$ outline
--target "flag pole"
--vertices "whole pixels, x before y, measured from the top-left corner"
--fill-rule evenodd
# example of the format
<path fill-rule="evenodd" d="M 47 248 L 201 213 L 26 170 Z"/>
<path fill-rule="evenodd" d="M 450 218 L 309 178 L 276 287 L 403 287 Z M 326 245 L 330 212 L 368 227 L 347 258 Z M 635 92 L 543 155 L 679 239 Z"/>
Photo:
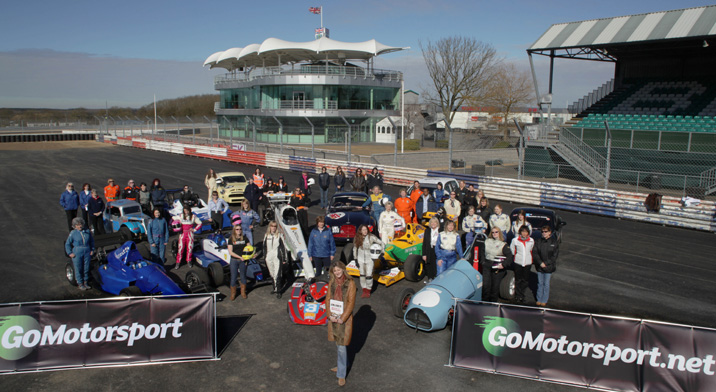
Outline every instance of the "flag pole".
<path fill-rule="evenodd" d="M 323 17 L 322 4 L 320 7 L 321 23 L 321 29 L 323 29 Z M 324 34 L 325 36 L 325 31 Z"/>
<path fill-rule="evenodd" d="M 156 94 L 154 94 L 154 132 L 153 137 L 155 133 L 156 134 L 157 116 L 156 99 Z"/>

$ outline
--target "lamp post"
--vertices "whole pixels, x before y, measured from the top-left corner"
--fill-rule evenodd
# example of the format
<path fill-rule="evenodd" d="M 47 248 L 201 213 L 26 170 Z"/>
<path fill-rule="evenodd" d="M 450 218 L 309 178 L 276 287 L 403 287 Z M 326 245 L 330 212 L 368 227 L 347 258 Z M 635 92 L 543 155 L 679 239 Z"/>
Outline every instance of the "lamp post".
<path fill-rule="evenodd" d="M 166 143 L 167 139 L 166 123 L 165 121 L 162 117 L 157 115 L 156 117 L 163 122 L 163 130 L 164 140 Z"/>
<path fill-rule="evenodd" d="M 196 145 L 195 140 L 195 133 L 196 129 L 194 123 L 194 121 L 187 115 L 188 116 L 184 116 L 191 122 L 192 126 L 192 144 Z"/>
<path fill-rule="evenodd" d="M 304 117 L 311 127 L 311 158 L 315 160 L 315 129 L 314 125 L 310 120 L 309 118 L 304 116 Z"/>
<path fill-rule="evenodd" d="M 173 116 L 169 116 L 175 121 L 177 136 L 177 142 L 180 142 L 180 137 L 179 124 L 177 119 L 172 115 Z"/>
<path fill-rule="evenodd" d="M 347 161 L 350 165 L 351 161 L 351 145 L 352 133 L 351 124 L 344 118 L 346 117 L 341 116 L 341 118 L 347 126 L 348 127 L 347 144 Z"/>
<path fill-rule="evenodd" d="M 246 116 L 246 121 L 250 122 L 252 124 L 252 128 L 253 148 L 254 151 L 257 151 L 256 140 L 256 126 L 254 121 L 248 116 Z"/>

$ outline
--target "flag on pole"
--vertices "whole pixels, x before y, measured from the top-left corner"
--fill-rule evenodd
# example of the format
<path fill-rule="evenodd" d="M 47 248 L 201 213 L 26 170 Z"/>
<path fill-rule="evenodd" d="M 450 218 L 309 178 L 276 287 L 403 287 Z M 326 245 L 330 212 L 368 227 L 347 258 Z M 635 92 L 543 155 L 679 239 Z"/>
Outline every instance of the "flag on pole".
<path fill-rule="evenodd" d="M 309 7 L 309 12 L 310 12 L 314 14 L 321 14 L 321 7 Z"/>

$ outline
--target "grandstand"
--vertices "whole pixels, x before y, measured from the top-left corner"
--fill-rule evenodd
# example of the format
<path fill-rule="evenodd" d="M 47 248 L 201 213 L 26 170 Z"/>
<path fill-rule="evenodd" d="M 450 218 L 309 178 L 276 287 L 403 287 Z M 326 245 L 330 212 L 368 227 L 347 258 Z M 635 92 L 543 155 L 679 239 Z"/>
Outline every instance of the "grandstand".
<path fill-rule="evenodd" d="M 558 177 L 591 183 L 598 187 L 617 186 L 656 189 L 678 194 L 703 197 L 716 192 L 716 45 L 716 6 L 701 7 L 552 25 L 527 51 L 532 63 L 532 54 L 550 57 L 550 75 L 548 93 L 552 92 L 553 65 L 555 58 L 613 62 L 615 67 L 614 78 L 570 106 L 574 118 L 558 131 L 543 131 L 527 143 L 524 174 L 529 177 L 548 178 Z"/>

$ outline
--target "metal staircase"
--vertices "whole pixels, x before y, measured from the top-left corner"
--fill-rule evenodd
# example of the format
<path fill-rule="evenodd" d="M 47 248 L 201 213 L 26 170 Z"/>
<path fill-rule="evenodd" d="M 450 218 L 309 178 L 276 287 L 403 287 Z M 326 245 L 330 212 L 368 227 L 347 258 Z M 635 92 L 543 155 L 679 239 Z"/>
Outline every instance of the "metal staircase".
<path fill-rule="evenodd" d="M 704 189 L 706 195 L 716 192 L 716 166 L 705 171 L 700 174 L 700 188 Z"/>

